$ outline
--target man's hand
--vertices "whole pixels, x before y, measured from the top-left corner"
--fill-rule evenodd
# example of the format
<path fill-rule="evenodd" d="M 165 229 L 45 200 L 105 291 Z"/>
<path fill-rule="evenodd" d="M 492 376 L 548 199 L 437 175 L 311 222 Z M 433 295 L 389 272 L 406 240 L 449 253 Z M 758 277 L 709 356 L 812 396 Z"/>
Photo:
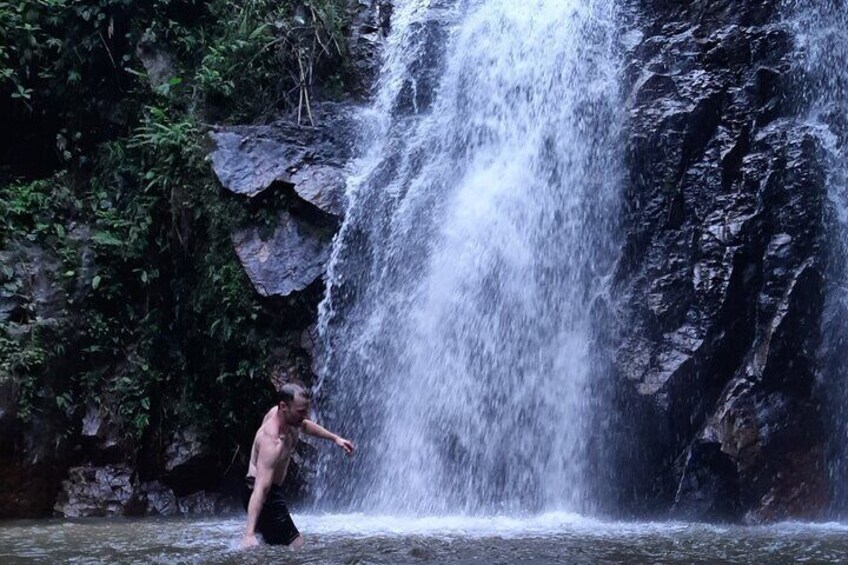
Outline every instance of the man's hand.
<path fill-rule="evenodd" d="M 334 440 L 335 444 L 343 449 L 347 455 L 352 455 L 355 450 L 355 446 L 348 440 L 337 436 Z"/>
<path fill-rule="evenodd" d="M 245 534 L 241 541 L 240 546 L 239 544 L 239 549 L 244 550 L 252 548 L 257 546 L 259 542 L 254 534 Z"/>

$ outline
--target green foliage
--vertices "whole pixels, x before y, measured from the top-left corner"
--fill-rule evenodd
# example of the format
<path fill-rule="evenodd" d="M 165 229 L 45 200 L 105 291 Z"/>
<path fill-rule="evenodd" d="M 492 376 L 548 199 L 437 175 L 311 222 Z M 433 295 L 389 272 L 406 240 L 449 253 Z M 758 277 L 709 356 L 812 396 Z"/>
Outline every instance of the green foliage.
<path fill-rule="evenodd" d="M 44 366 L 49 357 L 50 353 L 41 338 L 41 332 L 37 329 L 33 331 L 24 333 L 16 332 L 13 324 L 0 323 L 0 382 L 16 375 L 25 375 L 17 380 L 18 417 L 25 421 L 31 416 L 34 404 L 33 400 L 37 391 L 37 380 L 36 376 Z"/>
<path fill-rule="evenodd" d="M 0 103 L 0 116 L 21 133 L 19 152 L 47 151 L 59 162 L 75 167 L 87 167 L 96 145 L 126 135 L 149 105 L 194 112 L 203 121 L 233 122 L 251 120 L 274 111 L 301 107 L 315 86 L 327 92 L 336 88 L 345 63 L 339 40 L 344 26 L 342 0 L 305 1 L 227 0 L 0 0 L 0 96 L 7 101 L 6 109 Z M 140 54 L 166 62 L 157 76 L 149 78 Z M 314 72 L 327 63 L 334 69 L 333 73 Z"/>
<path fill-rule="evenodd" d="M 221 192 L 209 169 L 204 123 L 252 120 L 276 110 L 295 110 L 316 86 L 336 80 L 344 72 L 340 38 L 344 26 L 342 0 L 296 2 L 263 0 L 0 0 L 0 118 L 11 120 L 5 135 L 18 135 L 0 163 L 0 251 L 34 243 L 62 261 L 59 283 L 67 299 L 66 311 L 48 327 L 33 316 L 0 323 L 0 377 L 16 379 L 19 416 L 26 421 L 39 408 L 78 416 L 88 400 L 108 397 L 128 435 L 141 441 L 154 421 L 202 420 L 232 441 L 243 439 L 255 422 L 257 405 L 269 399 L 266 361 L 284 331 L 277 316 L 260 303 L 232 248 L 231 231 L 261 210 L 246 211 L 245 203 Z M 149 77 L 137 48 L 146 40 L 168 58 L 170 77 Z M 20 295 L 25 308 L 35 309 L 18 274 L 7 266 L 0 276 L 6 295 Z M 15 155 L 40 154 L 34 169 L 19 167 Z M 54 392 L 48 407 L 38 405 L 44 389 Z M 329 62 L 333 73 L 319 70 Z"/>
<path fill-rule="evenodd" d="M 49 179 L 26 182 L 13 182 L 4 186 L 0 184 L 0 244 L 13 235 L 21 236 L 30 241 L 41 240 L 53 248 L 66 238 L 66 230 L 63 224 L 64 216 L 74 213 L 74 200 L 66 175 L 57 175 Z M 61 212 L 57 217 L 57 210 Z"/>
<path fill-rule="evenodd" d="M 196 72 L 195 81 L 208 101 L 231 108 L 231 119 L 241 119 L 250 114 L 261 113 L 263 109 L 293 106 L 300 102 L 301 89 L 312 84 L 314 67 L 323 59 L 336 58 L 342 54 L 337 42 L 342 28 L 339 6 L 331 2 L 305 2 L 295 8 L 289 3 L 266 0 L 256 0 L 244 3 L 216 2 L 211 4 L 210 13 L 220 25 L 211 30 L 206 49 Z"/>

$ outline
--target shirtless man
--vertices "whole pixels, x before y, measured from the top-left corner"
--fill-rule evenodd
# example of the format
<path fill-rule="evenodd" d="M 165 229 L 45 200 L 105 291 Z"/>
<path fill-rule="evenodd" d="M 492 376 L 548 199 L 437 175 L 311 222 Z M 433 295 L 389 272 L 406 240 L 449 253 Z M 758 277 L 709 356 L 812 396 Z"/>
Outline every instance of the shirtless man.
<path fill-rule="evenodd" d="M 243 496 L 243 501 L 247 511 L 247 524 L 241 547 L 248 548 L 258 544 L 256 533 L 261 533 L 266 543 L 274 545 L 291 545 L 295 550 L 303 547 L 303 539 L 293 522 L 282 495 L 282 484 L 286 475 L 290 457 L 297 444 L 300 431 L 319 438 L 331 440 L 349 455 L 353 454 L 355 448 L 351 442 L 336 435 L 306 418 L 309 408 L 309 398 L 306 390 L 295 384 L 285 384 L 277 393 L 278 404 L 267 413 L 254 438 Z"/>

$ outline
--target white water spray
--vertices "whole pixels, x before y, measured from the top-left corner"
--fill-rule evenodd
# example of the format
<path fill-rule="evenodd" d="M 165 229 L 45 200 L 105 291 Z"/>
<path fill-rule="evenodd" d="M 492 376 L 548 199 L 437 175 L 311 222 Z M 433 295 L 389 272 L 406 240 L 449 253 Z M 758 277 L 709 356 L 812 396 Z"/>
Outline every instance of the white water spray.
<path fill-rule="evenodd" d="M 832 490 L 832 507 L 836 515 L 843 516 L 848 512 L 848 432 L 848 318 L 848 42 L 848 5 L 842 0 L 786 0 L 784 11 L 794 33 L 799 74 L 794 98 L 802 119 L 819 140 L 824 161 L 826 190 L 830 202 L 831 238 L 831 261 L 824 319 L 820 377 L 820 389 L 829 426 L 829 455 Z"/>
<path fill-rule="evenodd" d="M 619 180 L 617 61 L 614 54 L 615 10 L 612 2 L 581 0 L 443 2 L 412 0 L 396 6 L 379 92 L 362 122 L 370 124 L 366 149 L 350 180 L 348 214 L 335 244 L 319 325 L 327 357 L 320 386 L 326 419 L 360 443 L 358 457 L 323 474 L 319 498 L 330 506 L 388 513 L 517 513 L 547 510 L 587 511 L 593 502 L 586 464 L 589 381 L 593 372 L 592 309 L 610 269 Z"/>

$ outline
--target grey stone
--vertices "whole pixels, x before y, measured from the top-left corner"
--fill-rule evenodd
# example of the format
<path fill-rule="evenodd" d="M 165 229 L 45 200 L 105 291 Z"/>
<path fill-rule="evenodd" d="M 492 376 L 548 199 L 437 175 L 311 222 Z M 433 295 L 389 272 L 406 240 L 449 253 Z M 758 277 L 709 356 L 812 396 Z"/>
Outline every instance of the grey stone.
<path fill-rule="evenodd" d="M 109 465 L 101 467 L 82 466 L 69 469 L 68 477 L 64 482 L 54 509 L 57 514 L 64 517 L 118 516 L 132 514 L 136 502 L 134 489 L 131 479 L 131 469 L 123 465 Z"/>
<path fill-rule="evenodd" d="M 172 490 L 158 481 L 152 481 L 140 484 L 138 489 L 139 497 L 145 504 L 145 515 L 171 516 L 178 515 L 180 511 L 177 499 Z"/>
<path fill-rule="evenodd" d="M 298 196 L 325 212 L 340 218 L 344 213 L 344 193 L 346 185 L 346 179 L 341 169 L 332 166 L 312 165 L 307 164 L 303 168 L 291 170 L 290 179 Z"/>
<path fill-rule="evenodd" d="M 222 185 L 234 193 L 254 197 L 277 183 L 291 186 L 300 198 L 332 216 L 341 216 L 344 211 L 344 191 L 346 186 L 344 166 L 350 157 L 350 146 L 356 134 L 350 107 L 339 104 L 324 103 L 315 107 L 316 126 L 299 126 L 287 120 L 281 120 L 271 125 L 221 127 L 210 133 L 216 147 L 210 156 L 212 167 Z"/>
<path fill-rule="evenodd" d="M 90 400 L 86 405 L 86 411 L 82 421 L 81 436 L 90 440 L 102 451 L 106 451 L 122 447 L 124 446 L 125 438 L 121 430 L 120 425 L 113 421 L 113 417 L 107 409 L 105 404 L 98 404 Z"/>
<path fill-rule="evenodd" d="M 241 507 L 238 501 L 230 497 L 220 493 L 205 491 L 201 491 L 178 499 L 178 504 L 180 513 L 186 516 L 209 516 L 225 514 L 231 514 L 242 511 Z"/>
<path fill-rule="evenodd" d="M 263 296 L 287 296 L 293 292 L 302 290 L 322 276 L 329 258 L 331 241 L 328 236 L 297 220 L 289 212 L 281 211 L 278 216 L 278 221 L 272 236 L 267 240 L 262 239 L 257 228 L 250 228 L 236 232 L 232 237 L 239 258 L 255 288 Z"/>
<path fill-rule="evenodd" d="M 194 428 L 179 429 L 174 433 L 166 447 L 164 465 L 165 471 L 169 473 L 179 473 L 190 469 L 194 466 L 204 464 L 211 454 L 211 447 L 205 434 Z"/>
<path fill-rule="evenodd" d="M 167 83 L 176 76 L 176 68 L 174 58 L 164 47 L 165 43 L 159 40 L 153 31 L 148 28 L 143 35 L 136 48 L 136 54 L 144 67 L 150 84 L 154 89 Z"/>

